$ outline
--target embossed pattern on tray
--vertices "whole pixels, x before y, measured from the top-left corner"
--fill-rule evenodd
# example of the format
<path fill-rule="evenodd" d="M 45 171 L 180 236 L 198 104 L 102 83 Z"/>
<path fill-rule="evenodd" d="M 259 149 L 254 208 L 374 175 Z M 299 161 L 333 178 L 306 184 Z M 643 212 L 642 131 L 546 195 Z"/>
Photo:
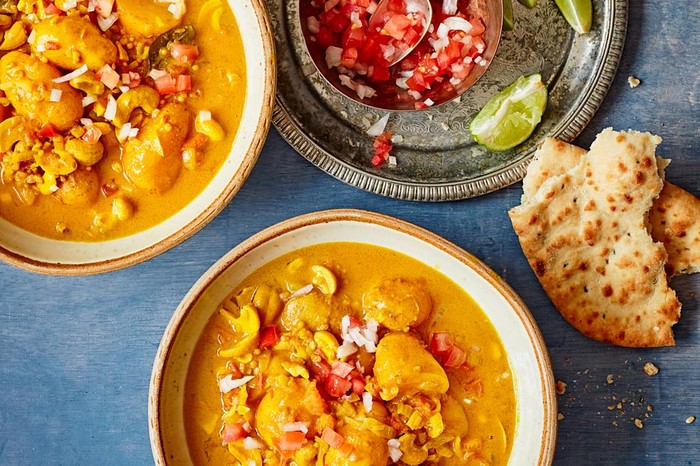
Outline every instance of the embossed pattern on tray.
<path fill-rule="evenodd" d="M 278 61 L 278 79 L 277 102 L 272 121 L 284 138 L 303 156 L 329 174 L 360 189 L 395 198 L 422 201 L 443 201 L 469 198 L 497 190 L 520 180 L 538 143 L 548 135 L 571 141 L 583 130 L 601 104 L 615 74 L 621 57 L 627 26 L 627 0 L 594 0 L 594 21 L 592 31 L 584 35 L 576 35 L 559 12 L 553 0 L 540 1 L 531 11 L 514 1 L 515 29 L 504 33 L 494 61 L 481 79 L 459 99 L 439 107 L 418 112 L 392 112 L 386 129 L 403 137 L 391 153 L 399 160 L 397 166 L 375 168 L 370 165 L 373 139 L 366 134 L 366 129 L 386 113 L 355 103 L 333 89 L 315 68 L 304 46 L 298 15 L 299 0 L 266 0 L 275 33 Z M 468 122 L 490 98 L 519 76 L 540 72 L 549 89 L 549 102 L 541 123 L 529 139 L 511 151 L 494 153 L 476 144 L 468 133 Z"/>

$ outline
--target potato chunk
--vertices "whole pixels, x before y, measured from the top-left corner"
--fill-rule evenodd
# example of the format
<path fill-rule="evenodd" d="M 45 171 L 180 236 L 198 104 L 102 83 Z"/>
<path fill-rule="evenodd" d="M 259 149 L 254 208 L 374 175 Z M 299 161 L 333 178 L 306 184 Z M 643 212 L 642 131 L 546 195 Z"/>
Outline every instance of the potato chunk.
<path fill-rule="evenodd" d="M 83 115 L 82 98 L 81 93 L 66 83 L 55 83 L 51 81 L 61 76 L 60 72 L 54 67 L 41 61 L 37 57 L 14 51 L 7 54 L 0 59 L 0 90 L 4 91 L 11 103 L 18 113 L 42 125 L 50 124 L 59 131 L 65 131 L 74 126 Z M 61 92 L 59 102 L 50 102 L 51 94 L 54 89 Z"/>
<path fill-rule="evenodd" d="M 373 319 L 391 330 L 406 331 L 423 323 L 430 313 L 432 308 L 432 301 L 424 280 L 408 280 L 400 279 L 388 279 L 381 282 L 377 287 L 366 293 L 363 297 L 363 305 L 366 320 Z"/>
<path fill-rule="evenodd" d="M 61 16 L 55 15 L 39 22 L 34 28 L 36 36 L 31 46 L 34 53 L 44 57 L 52 64 L 60 68 L 74 70 L 85 64 L 90 70 L 97 71 L 106 64 L 115 64 L 117 57 L 117 49 L 113 42 L 103 36 L 97 28 L 90 22 L 78 16 Z M 46 43 L 57 44 L 59 47 L 49 47 Z"/>
<path fill-rule="evenodd" d="M 445 371 L 430 353 L 426 350 L 418 339 L 409 333 L 399 332 L 392 332 L 384 336 L 377 346 L 374 370 L 377 381 L 381 389 L 381 397 L 387 401 L 399 395 L 410 395 L 418 392 L 439 393 L 446 393 L 449 387 L 449 383 Z"/>
<path fill-rule="evenodd" d="M 164 192 L 170 189 L 178 178 L 182 164 L 182 146 L 189 131 L 191 119 L 190 113 L 183 104 L 175 103 L 169 103 L 162 108 L 156 116 L 147 119 L 137 137 L 128 140 L 124 147 L 122 158 L 124 172 L 129 180 L 136 186 L 141 189 L 158 193 Z"/>
<path fill-rule="evenodd" d="M 66 177 L 56 193 L 56 196 L 65 204 L 76 206 L 87 206 L 92 204 L 97 198 L 100 190 L 99 177 L 95 171 L 82 168 L 80 168 L 75 171 Z"/>
<path fill-rule="evenodd" d="M 294 298 L 287 302 L 279 318 L 279 322 L 285 329 L 290 330 L 294 325 L 298 321 L 304 322 L 309 329 L 316 331 L 321 330 L 323 326 L 328 324 L 329 318 L 331 314 L 331 307 L 327 299 L 319 292 L 314 291 L 308 294 Z"/>
<path fill-rule="evenodd" d="M 120 15 L 119 20 L 127 33 L 135 36 L 152 37 L 159 35 L 179 25 L 182 20 L 174 16 L 168 9 L 168 3 L 162 2 L 155 0 L 116 0 L 116 4 Z"/>

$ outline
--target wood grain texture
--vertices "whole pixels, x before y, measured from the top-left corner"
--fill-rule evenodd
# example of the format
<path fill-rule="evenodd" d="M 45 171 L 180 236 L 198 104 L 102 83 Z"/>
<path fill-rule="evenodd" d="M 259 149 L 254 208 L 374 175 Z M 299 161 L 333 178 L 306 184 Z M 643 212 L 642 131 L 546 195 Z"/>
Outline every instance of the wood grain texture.
<path fill-rule="evenodd" d="M 472 200 L 439 204 L 425 204 L 397 201 L 362 192 L 330 178 L 295 153 L 273 130 L 248 182 L 225 210 L 202 231 L 172 250 L 139 266 L 101 276 L 60 278 L 34 275 L 0 263 L 0 465 L 48 464 L 65 465 L 152 465 L 147 429 L 147 392 L 153 358 L 162 333 L 174 309 L 196 279 L 225 252 L 255 232 L 291 216 L 320 209 L 350 207 L 373 210 L 398 217 L 430 229 L 472 252 L 505 278 L 524 299 L 540 325 L 549 348 L 556 377 L 568 384 L 566 395 L 559 397 L 560 420 L 556 465 L 683 465 L 700 463 L 700 421 L 687 425 L 684 420 L 692 414 L 700 418 L 700 372 L 697 368 L 700 349 L 700 276 L 678 277 L 672 282 L 683 304 L 682 316 L 675 329 L 677 347 L 653 350 L 634 350 L 608 346 L 586 339 L 565 322 L 547 299 L 521 252 L 505 212 L 520 201 L 521 184 Z M 696 0 L 665 2 L 630 0 L 629 33 L 621 67 L 603 106 L 576 143 L 587 148 L 598 131 L 610 126 L 655 132 L 664 138 L 658 153 L 674 160 L 666 172 L 670 181 L 700 196 L 699 110 L 700 68 L 698 64 L 700 5 Z M 648 360 L 660 367 L 660 374 L 649 378 L 641 368 Z M 631 74 L 642 80 L 640 87 L 631 90 L 626 82 Z M 638 416 L 645 421 L 641 430 L 632 421 Z M 607 410 L 624 399 L 623 410 Z"/>

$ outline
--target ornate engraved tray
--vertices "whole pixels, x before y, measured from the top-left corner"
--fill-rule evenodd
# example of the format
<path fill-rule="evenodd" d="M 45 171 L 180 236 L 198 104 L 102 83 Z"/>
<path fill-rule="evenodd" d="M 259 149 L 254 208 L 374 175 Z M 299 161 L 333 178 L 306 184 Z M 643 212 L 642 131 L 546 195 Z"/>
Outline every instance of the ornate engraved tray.
<path fill-rule="evenodd" d="M 494 61 L 480 80 L 457 101 L 419 112 L 392 112 L 386 128 L 404 139 L 395 145 L 392 153 L 397 159 L 397 165 L 375 168 L 370 165 L 373 138 L 365 134 L 370 125 L 387 113 L 354 102 L 332 88 L 315 68 L 303 42 L 298 12 L 299 0 L 265 0 L 273 24 L 278 64 L 278 86 L 273 121 L 279 132 L 301 155 L 332 176 L 361 189 L 393 198 L 422 201 L 448 201 L 478 196 L 504 187 L 522 179 L 535 148 L 544 137 L 551 136 L 571 141 L 583 130 L 599 107 L 612 82 L 622 54 L 627 25 L 627 0 L 594 0 L 593 30 L 585 35 L 577 35 L 568 25 L 552 0 L 541 0 L 531 11 L 514 0 L 515 30 L 504 32 Z M 490 98 L 518 77 L 538 71 L 549 88 L 549 102 L 541 123 L 529 139 L 511 151 L 494 153 L 476 144 L 468 133 L 468 123 Z"/>

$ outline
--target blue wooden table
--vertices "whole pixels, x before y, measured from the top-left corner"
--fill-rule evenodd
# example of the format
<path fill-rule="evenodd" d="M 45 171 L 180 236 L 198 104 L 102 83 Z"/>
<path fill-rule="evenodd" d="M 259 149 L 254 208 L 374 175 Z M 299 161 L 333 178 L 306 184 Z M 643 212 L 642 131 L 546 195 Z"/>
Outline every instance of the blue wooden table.
<path fill-rule="evenodd" d="M 505 211 L 519 202 L 521 184 L 476 199 L 442 204 L 421 204 L 387 199 L 349 187 L 321 172 L 293 151 L 273 129 L 251 177 L 231 204 L 201 232 L 171 251 L 133 268 L 100 276 L 65 278 L 34 275 L 0 263 L 0 464 L 123 465 L 152 464 L 147 428 L 147 394 L 152 362 L 162 333 L 174 309 L 197 278 L 229 249 L 261 229 L 292 216 L 316 210 L 343 207 L 363 208 L 393 215 L 432 230 L 475 254 L 504 277 L 525 300 L 541 327 L 551 355 L 556 378 L 567 383 L 566 393 L 558 397 L 560 414 L 556 464 L 665 465 L 700 464 L 700 420 L 688 425 L 685 418 L 700 415 L 700 276 L 679 277 L 672 282 L 683 304 L 681 320 L 675 327 L 677 347 L 651 350 L 634 350 L 602 345 L 585 338 L 564 322 L 545 295 L 523 257 Z M 654 1 L 630 0 L 629 32 L 622 63 L 605 103 L 577 142 L 587 148 L 597 132 L 608 126 L 652 131 L 664 137 L 659 154 L 672 159 L 666 178 L 700 196 L 699 112 L 700 86 L 700 4 L 698 0 Z M 649 360 L 661 369 L 658 376 L 646 376 L 642 367 Z M 643 82 L 634 90 L 626 82 L 631 74 Z M 641 429 L 634 425 L 635 417 L 644 422 Z"/>

